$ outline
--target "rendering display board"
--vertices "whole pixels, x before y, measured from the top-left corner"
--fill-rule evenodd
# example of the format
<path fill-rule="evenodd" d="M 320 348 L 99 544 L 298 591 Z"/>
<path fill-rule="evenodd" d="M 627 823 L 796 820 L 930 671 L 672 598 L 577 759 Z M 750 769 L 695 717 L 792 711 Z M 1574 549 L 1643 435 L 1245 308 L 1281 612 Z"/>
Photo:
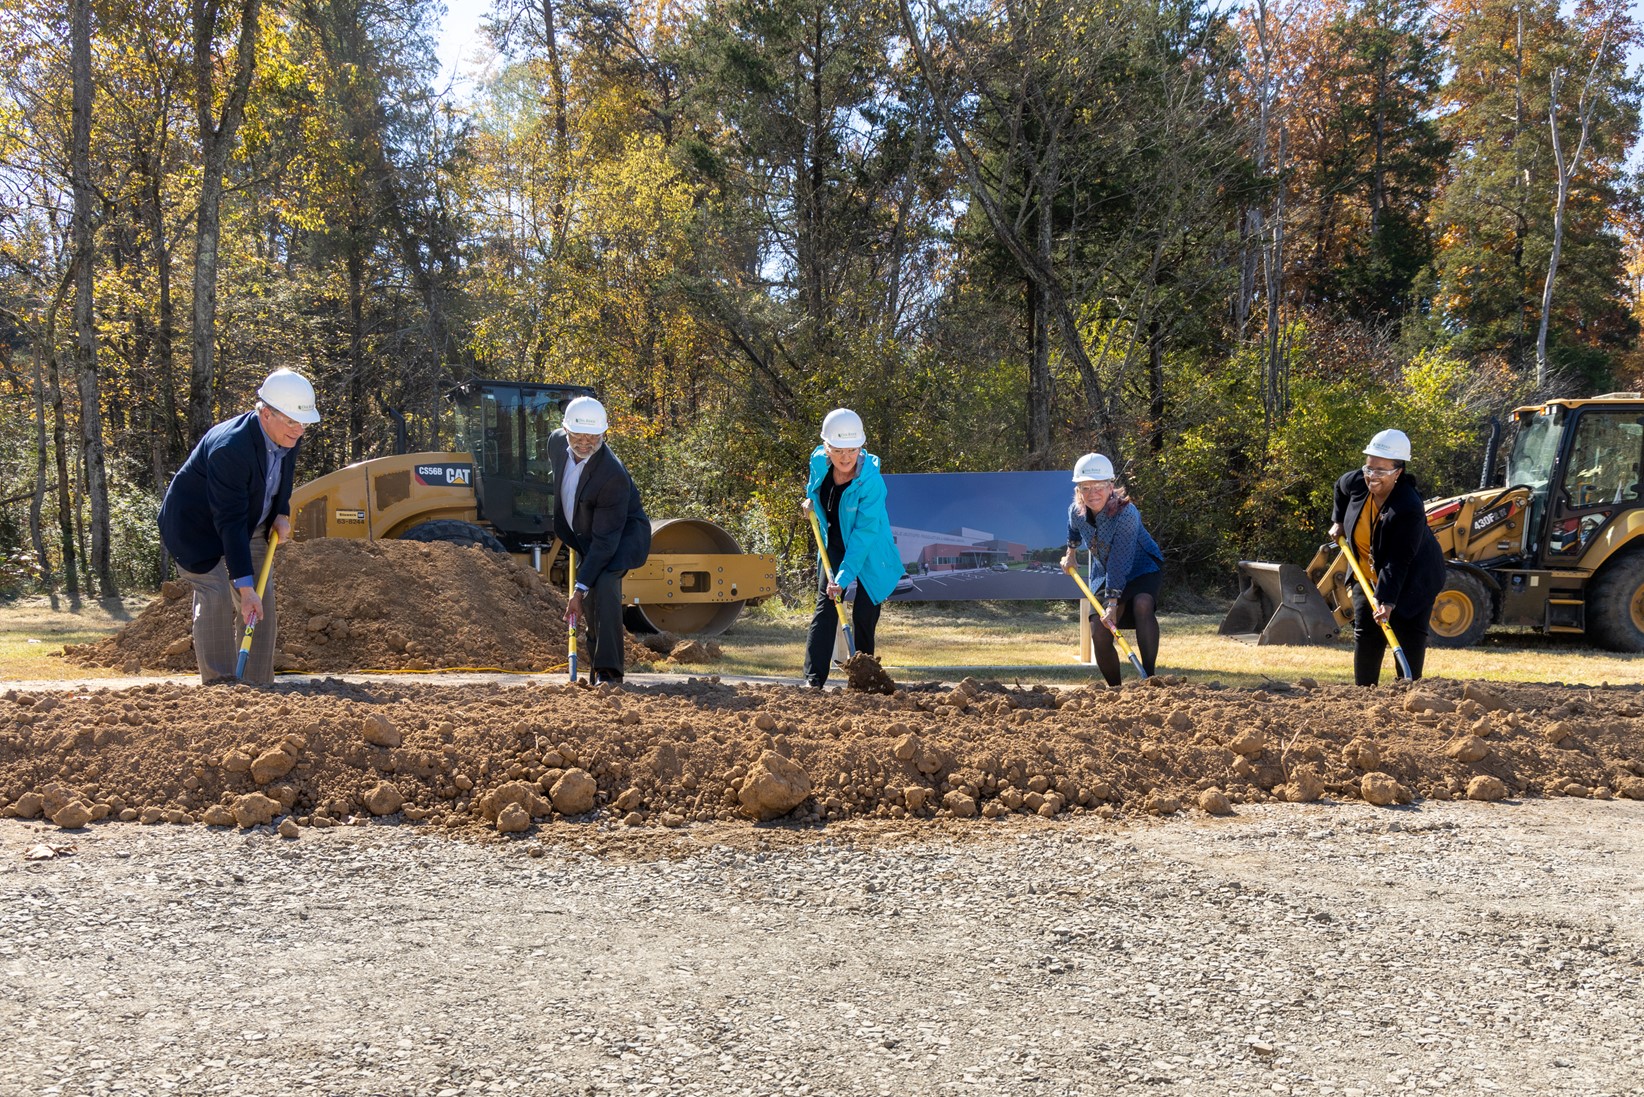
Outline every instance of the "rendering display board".
<path fill-rule="evenodd" d="M 1081 593 L 1058 564 L 1066 548 L 1067 511 L 1074 493 L 1067 471 L 913 474 L 886 474 L 887 506 L 896 542 L 907 574 L 892 596 L 892 601 L 1078 599 Z"/>

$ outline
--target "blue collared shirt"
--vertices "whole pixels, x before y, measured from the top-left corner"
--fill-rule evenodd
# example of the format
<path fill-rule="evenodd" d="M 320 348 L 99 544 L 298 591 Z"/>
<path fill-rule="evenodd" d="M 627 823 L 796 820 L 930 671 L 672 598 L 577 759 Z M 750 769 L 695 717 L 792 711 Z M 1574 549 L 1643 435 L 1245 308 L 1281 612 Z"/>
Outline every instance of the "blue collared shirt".
<path fill-rule="evenodd" d="M 290 447 L 281 447 L 272 441 L 259 417 L 258 422 L 259 428 L 263 433 L 266 460 L 263 499 L 259 514 L 258 527 L 262 526 L 268 521 L 280 483 L 283 459 L 290 451 Z M 254 578 L 249 575 L 233 579 L 233 585 L 237 587 L 249 587 L 254 585 Z"/>

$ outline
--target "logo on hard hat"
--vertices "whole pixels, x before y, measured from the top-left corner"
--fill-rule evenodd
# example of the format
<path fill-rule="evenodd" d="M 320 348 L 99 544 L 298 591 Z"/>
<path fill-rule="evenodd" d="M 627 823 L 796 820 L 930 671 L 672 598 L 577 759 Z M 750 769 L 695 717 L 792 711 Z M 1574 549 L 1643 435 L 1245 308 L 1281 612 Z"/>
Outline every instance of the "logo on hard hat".
<path fill-rule="evenodd" d="M 582 396 L 572 400 L 565 406 L 562 423 L 563 428 L 569 432 L 581 434 L 604 434 L 608 428 L 608 416 L 602 404 L 592 397 Z"/>

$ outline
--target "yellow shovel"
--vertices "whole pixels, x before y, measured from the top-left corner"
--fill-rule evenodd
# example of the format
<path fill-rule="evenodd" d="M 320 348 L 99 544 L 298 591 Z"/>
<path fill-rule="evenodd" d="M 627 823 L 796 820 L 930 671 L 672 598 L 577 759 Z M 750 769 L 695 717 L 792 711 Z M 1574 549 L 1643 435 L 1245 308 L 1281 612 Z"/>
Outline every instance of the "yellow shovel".
<path fill-rule="evenodd" d="M 1345 536 L 1337 536 L 1337 544 L 1348 562 L 1367 600 L 1372 613 L 1379 613 L 1379 606 L 1374 595 L 1374 589 Z M 1398 671 L 1403 678 L 1412 679 L 1413 675 L 1408 661 L 1396 636 L 1387 622 L 1383 621 L 1379 624 L 1393 652 Z"/>
<path fill-rule="evenodd" d="M 268 547 L 255 584 L 255 592 L 260 600 L 263 597 L 279 538 L 279 534 L 271 529 L 268 536 Z M 237 679 L 242 679 L 248 660 L 257 621 L 251 620 L 247 622 L 239 649 L 235 675 Z"/>
<path fill-rule="evenodd" d="M 1146 679 L 1150 677 L 1140 660 L 1116 626 L 1107 624 L 1105 616 L 1101 616 L 1102 623 L 1109 629 L 1119 650 L 1134 667 L 1141 679 Z M 1100 608 L 1100 604 L 1081 575 L 1073 568 L 1062 569 L 1074 580 L 1094 608 Z"/>
<path fill-rule="evenodd" d="M 815 508 L 811 507 L 807 511 L 819 551 L 826 581 L 831 585 L 834 573 L 828 557 L 826 545 Z M 848 657 L 854 657 L 856 653 L 852 628 L 847 622 L 842 597 L 835 596 L 834 599 L 838 621 L 845 637 L 847 653 Z"/>

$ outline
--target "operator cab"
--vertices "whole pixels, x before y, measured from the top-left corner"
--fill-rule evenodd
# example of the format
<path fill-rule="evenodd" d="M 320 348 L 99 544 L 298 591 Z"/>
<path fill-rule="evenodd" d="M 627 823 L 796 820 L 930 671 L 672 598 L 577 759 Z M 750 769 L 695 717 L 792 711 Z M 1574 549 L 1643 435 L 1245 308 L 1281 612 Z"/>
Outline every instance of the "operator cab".
<path fill-rule="evenodd" d="M 1585 400 L 1553 402 L 1543 406 L 1517 409 L 1518 430 L 1507 466 L 1507 486 L 1531 489 L 1528 556 L 1550 565 L 1574 566 L 1595 536 L 1618 514 L 1639 506 L 1641 465 L 1644 461 L 1644 421 L 1635 394 L 1617 394 Z"/>
<path fill-rule="evenodd" d="M 540 384 L 474 379 L 457 386 L 447 394 L 457 411 L 457 448 L 472 453 L 476 462 L 475 488 L 479 517 L 493 526 L 498 536 L 511 551 L 521 551 L 530 544 L 552 538 L 555 494 L 547 444 L 549 436 L 560 427 L 565 405 L 578 396 L 595 396 L 593 388 L 577 385 Z"/>

